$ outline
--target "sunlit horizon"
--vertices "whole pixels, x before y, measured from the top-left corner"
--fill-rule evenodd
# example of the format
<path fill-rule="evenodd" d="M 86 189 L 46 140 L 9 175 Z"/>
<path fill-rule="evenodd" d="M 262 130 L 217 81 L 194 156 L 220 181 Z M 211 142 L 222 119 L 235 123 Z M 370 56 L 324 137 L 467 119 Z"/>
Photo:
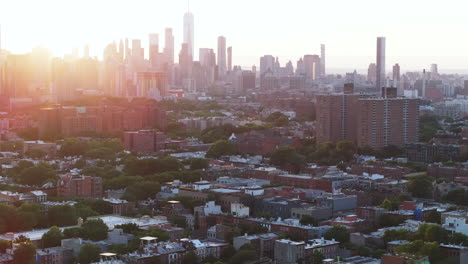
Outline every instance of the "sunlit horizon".
<path fill-rule="evenodd" d="M 191 1 L 190 10 L 195 16 L 195 59 L 198 59 L 198 48 L 216 48 L 216 38 L 221 35 L 227 37 L 227 46 L 233 46 L 234 64 L 246 67 L 259 64 L 259 57 L 266 54 L 278 56 L 282 65 L 290 60 L 294 63 L 305 54 L 319 54 L 320 44 L 325 43 L 327 47 L 328 68 L 346 71 L 355 69 L 362 73 L 375 58 L 375 37 L 383 36 L 387 37 L 387 70 L 395 63 L 400 63 L 403 71 L 414 71 L 429 67 L 431 63 L 437 63 L 441 72 L 466 71 L 468 58 L 468 39 L 460 33 L 464 31 L 463 10 L 466 3 L 456 0 L 448 1 L 447 6 L 460 6 L 452 9 L 449 15 L 440 7 L 434 5 L 435 1 L 425 1 L 424 7 L 420 3 L 396 1 L 386 7 L 385 14 L 379 13 L 379 1 L 362 0 L 353 2 L 337 0 L 317 3 L 303 0 L 284 1 L 249 1 L 208 0 L 204 1 Z M 37 46 L 48 48 L 56 57 L 71 53 L 73 48 L 79 47 L 81 55 L 84 44 L 90 44 L 90 55 L 101 58 L 104 47 L 108 44 L 121 39 L 140 39 L 147 54 L 148 33 L 158 33 L 161 49 L 164 45 L 164 28 L 169 27 L 174 29 L 175 53 L 178 54 L 182 40 L 182 16 L 187 10 L 187 1 L 180 0 L 168 2 L 159 0 L 113 1 L 111 7 L 107 1 L 56 1 L 52 0 L 38 1 L 19 0 L 2 3 L 0 14 L 0 24 L 2 28 L 2 48 L 13 53 L 27 53 Z"/>

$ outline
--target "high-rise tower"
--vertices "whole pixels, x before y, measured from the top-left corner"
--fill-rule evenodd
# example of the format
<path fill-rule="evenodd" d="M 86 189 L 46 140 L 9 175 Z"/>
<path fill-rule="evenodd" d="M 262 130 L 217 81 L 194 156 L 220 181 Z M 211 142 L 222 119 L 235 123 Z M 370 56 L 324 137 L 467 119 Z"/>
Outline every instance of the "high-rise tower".
<path fill-rule="evenodd" d="M 228 71 L 232 71 L 232 47 L 228 47 L 227 52 L 227 61 Z"/>
<path fill-rule="evenodd" d="M 223 36 L 219 36 L 218 39 L 218 52 L 217 56 L 218 72 L 218 78 L 222 79 L 225 76 L 226 72 L 226 38 Z"/>
<path fill-rule="evenodd" d="M 164 54 L 165 58 L 169 65 L 172 65 L 174 62 L 174 38 L 172 28 L 166 28 L 165 31 L 165 41 Z"/>
<path fill-rule="evenodd" d="M 386 86 L 385 85 L 385 77 L 386 73 L 385 68 L 385 41 L 386 41 L 385 37 L 378 37 L 377 40 L 377 46 L 376 67 L 376 88 L 379 92 L 381 88 Z"/>
<path fill-rule="evenodd" d="M 188 48 L 189 55 L 193 57 L 194 53 L 194 17 L 192 13 L 188 11 L 188 12 L 184 14 L 184 20 L 183 18 L 184 25 L 184 29 L 183 42 L 187 44 Z"/>
<path fill-rule="evenodd" d="M 325 66 L 326 61 L 325 48 L 325 44 L 321 44 L 321 56 L 320 60 L 321 64 L 321 75 L 324 76 L 326 75 L 326 64 Z"/>
<path fill-rule="evenodd" d="M 150 33 L 149 36 L 149 60 L 151 64 L 151 66 L 156 67 L 157 63 L 158 63 L 159 45 L 159 35 L 154 33 Z"/>

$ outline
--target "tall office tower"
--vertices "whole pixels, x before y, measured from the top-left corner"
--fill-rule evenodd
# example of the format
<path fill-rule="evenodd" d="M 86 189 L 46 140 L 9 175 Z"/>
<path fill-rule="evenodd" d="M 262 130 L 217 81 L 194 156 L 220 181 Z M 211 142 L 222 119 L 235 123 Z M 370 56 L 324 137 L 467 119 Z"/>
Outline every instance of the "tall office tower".
<path fill-rule="evenodd" d="M 226 38 L 223 36 L 219 36 L 218 39 L 218 50 L 217 54 L 218 74 L 218 79 L 223 79 L 226 74 Z"/>
<path fill-rule="evenodd" d="M 130 50 L 129 42 L 128 38 L 125 38 L 125 59 L 128 63 L 128 59 L 129 61 L 131 51 Z"/>
<path fill-rule="evenodd" d="M 296 70 L 296 75 L 306 76 L 305 75 L 304 62 L 302 58 L 301 58 L 297 61 Z"/>
<path fill-rule="evenodd" d="M 3 94 L 10 98 L 15 98 L 28 97 L 32 96 L 33 89 L 34 85 L 33 76 L 34 71 L 32 63 L 31 54 L 11 54 L 6 57 L 4 68 L 4 75 L 5 73 L 4 84 L 5 88 Z"/>
<path fill-rule="evenodd" d="M 149 59 L 150 63 L 153 68 L 156 67 L 159 62 L 158 63 L 159 47 L 159 35 L 154 33 L 150 33 L 152 34 L 149 34 Z"/>
<path fill-rule="evenodd" d="M 256 87 L 256 76 L 255 72 L 251 71 L 244 71 L 246 70 L 242 71 L 240 78 L 240 86 L 241 92 L 245 92 L 250 89 L 255 89 Z"/>
<path fill-rule="evenodd" d="M 144 54 L 144 48 L 141 47 L 141 40 L 137 39 L 133 39 L 132 42 L 132 46 L 130 60 L 130 66 L 133 72 L 139 72 L 144 71 L 145 67 Z"/>
<path fill-rule="evenodd" d="M 181 81 L 192 78 L 191 77 L 191 73 L 193 60 L 191 54 L 190 56 L 189 47 L 187 43 L 183 43 L 179 55 L 179 59 L 180 73 Z"/>
<path fill-rule="evenodd" d="M 313 81 L 317 79 L 320 75 L 321 70 L 320 69 L 321 65 L 321 61 L 319 56 L 317 55 L 305 55 L 304 58 L 304 66 L 305 76 L 307 81 Z"/>
<path fill-rule="evenodd" d="M 376 82 L 376 80 L 377 68 L 375 63 L 370 63 L 368 69 L 367 81 L 372 84 L 375 84 Z"/>
<path fill-rule="evenodd" d="M 399 88 L 402 87 L 400 80 L 400 67 L 398 63 L 393 66 L 393 86 L 397 88 L 398 92 L 398 94 L 402 94 L 403 93 L 402 89 Z"/>
<path fill-rule="evenodd" d="M 228 71 L 231 72 L 232 70 L 232 47 L 228 47 L 227 52 L 227 59 Z"/>
<path fill-rule="evenodd" d="M 439 74 L 438 71 L 438 65 L 436 64 L 431 64 L 431 80 L 433 80 L 437 79 Z"/>
<path fill-rule="evenodd" d="M 397 146 L 403 146 L 408 143 L 418 142 L 419 133 L 419 99 L 397 98 L 395 88 L 390 88 L 394 91 L 381 92 L 387 95 L 387 98 L 379 97 L 375 98 L 363 98 L 358 101 L 358 114 L 359 118 L 357 122 L 358 126 L 358 147 L 370 146 L 375 149 L 380 149 L 386 146 L 394 145 Z"/>
<path fill-rule="evenodd" d="M 123 62 L 125 54 L 123 40 L 121 39 L 119 44 L 119 48 L 118 53 L 119 54 L 118 58 L 120 62 Z"/>
<path fill-rule="evenodd" d="M 165 42 L 164 53 L 166 60 L 170 66 L 171 65 L 174 63 L 174 38 L 172 28 L 166 28 L 165 31 Z"/>
<path fill-rule="evenodd" d="M 357 142 L 357 125 L 356 123 L 358 111 L 357 106 L 360 95 L 354 93 L 354 85 L 351 83 L 345 84 L 344 93 L 328 94 L 320 94 L 316 96 L 317 103 L 316 104 L 316 134 L 317 144 L 329 141 L 334 142 L 344 140 L 348 140 L 353 142 Z"/>
<path fill-rule="evenodd" d="M 265 55 L 260 58 L 260 75 L 264 75 L 267 72 L 275 72 L 275 57 L 271 55 Z"/>
<path fill-rule="evenodd" d="M 192 13 L 188 12 L 184 14 L 184 34 L 183 39 L 184 43 L 187 43 L 188 47 L 189 54 L 193 59 L 194 53 L 194 17 Z"/>
<path fill-rule="evenodd" d="M 212 56 L 216 57 L 215 56 L 213 49 L 207 48 L 200 48 L 199 51 L 199 61 L 202 66 L 206 66 L 210 65 L 211 67 L 212 60 L 211 62 Z M 214 64 L 216 64 L 216 60 L 215 58 Z"/>
<path fill-rule="evenodd" d="M 385 37 L 378 37 L 377 40 L 377 46 L 376 67 L 376 90 L 379 91 L 383 87 L 385 87 L 386 74 L 385 67 Z"/>
<path fill-rule="evenodd" d="M 325 48 L 325 44 L 321 44 L 321 58 L 320 56 L 321 62 L 321 75 L 324 76 L 326 75 L 326 63 L 325 65 L 326 61 Z"/>
<path fill-rule="evenodd" d="M 89 44 L 85 44 L 83 50 L 83 58 L 87 59 L 90 58 L 90 53 L 89 53 L 90 51 Z"/>
<path fill-rule="evenodd" d="M 167 86 L 167 80 L 166 73 L 160 72 L 138 72 L 137 75 L 136 82 L 137 96 L 140 97 L 150 98 L 154 99 L 158 99 L 162 96 L 166 96 Z"/>
<path fill-rule="evenodd" d="M 422 91 L 422 98 L 425 99 L 426 97 L 426 71 L 427 70 L 423 69 L 423 76 Z"/>

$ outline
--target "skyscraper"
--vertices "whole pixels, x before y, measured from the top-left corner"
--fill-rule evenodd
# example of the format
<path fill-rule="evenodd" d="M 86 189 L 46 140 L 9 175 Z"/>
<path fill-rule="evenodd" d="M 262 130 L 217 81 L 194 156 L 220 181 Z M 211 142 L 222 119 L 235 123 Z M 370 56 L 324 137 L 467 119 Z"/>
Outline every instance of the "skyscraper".
<path fill-rule="evenodd" d="M 154 33 L 150 33 L 149 36 L 149 60 L 152 67 L 156 67 L 157 63 L 158 63 L 159 43 L 159 35 Z"/>
<path fill-rule="evenodd" d="M 123 62 L 125 52 L 124 51 L 124 46 L 123 41 L 121 38 L 119 45 L 118 56 L 119 54 L 119 61 L 122 62 Z"/>
<path fill-rule="evenodd" d="M 228 70 L 229 72 L 232 71 L 232 47 L 228 47 L 227 52 L 227 60 Z"/>
<path fill-rule="evenodd" d="M 324 76 L 326 75 L 326 64 L 325 66 L 326 61 L 325 48 L 325 44 L 321 44 L 321 58 L 320 56 L 321 64 L 321 75 Z"/>
<path fill-rule="evenodd" d="M 192 13 L 188 12 L 184 14 L 184 29 L 183 42 L 187 44 L 188 48 L 189 55 L 193 58 L 194 54 L 194 17 Z"/>
<path fill-rule="evenodd" d="M 165 58 L 169 65 L 172 65 L 174 62 L 174 38 L 172 28 L 166 28 L 165 31 L 165 41 L 164 54 Z"/>
<path fill-rule="evenodd" d="M 433 80 L 437 79 L 439 74 L 438 73 L 438 65 L 436 64 L 431 64 L 431 80 Z"/>
<path fill-rule="evenodd" d="M 218 50 L 217 54 L 218 74 L 218 78 L 221 79 L 226 75 L 226 38 L 223 36 L 219 36 L 218 39 Z"/>
<path fill-rule="evenodd" d="M 403 85 L 400 79 L 401 79 L 401 71 L 400 66 L 398 63 L 393 66 L 393 87 L 397 88 L 397 94 L 399 95 L 403 95 L 404 91 L 403 90 Z"/>
<path fill-rule="evenodd" d="M 377 40 L 377 46 L 376 67 L 376 90 L 379 91 L 383 87 L 385 87 L 385 77 L 386 73 L 385 68 L 385 37 L 378 37 Z"/>
<path fill-rule="evenodd" d="M 368 69 L 367 81 L 372 84 L 375 84 L 376 80 L 376 74 L 377 70 L 376 69 L 376 64 L 374 63 L 370 63 Z"/>
<path fill-rule="evenodd" d="M 305 55 L 304 58 L 304 64 L 305 76 L 307 81 L 313 81 L 317 79 L 320 75 L 321 69 L 321 61 L 319 56 L 317 55 Z"/>
<path fill-rule="evenodd" d="M 89 52 L 90 48 L 89 49 L 89 44 L 85 44 L 84 46 L 83 53 L 83 58 L 88 59 L 90 56 Z"/>
<path fill-rule="evenodd" d="M 260 75 L 262 75 L 269 71 L 274 72 L 275 70 L 275 60 L 274 56 L 270 55 L 265 55 L 260 58 Z"/>

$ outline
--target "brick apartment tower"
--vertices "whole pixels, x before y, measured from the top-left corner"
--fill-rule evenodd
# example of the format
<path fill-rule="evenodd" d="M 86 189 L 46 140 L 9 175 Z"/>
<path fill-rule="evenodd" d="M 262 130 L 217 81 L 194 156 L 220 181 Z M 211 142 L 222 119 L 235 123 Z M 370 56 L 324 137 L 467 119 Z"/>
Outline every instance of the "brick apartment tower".
<path fill-rule="evenodd" d="M 408 143 L 418 142 L 419 136 L 419 99 L 399 98 L 396 97 L 396 88 L 387 88 L 386 97 L 372 98 L 363 98 L 359 100 L 358 127 L 358 147 L 369 146 L 378 149 L 391 145 L 402 146 Z"/>
<path fill-rule="evenodd" d="M 343 93 L 317 95 L 317 99 L 316 110 L 317 114 L 316 131 L 316 138 L 318 144 L 329 141 L 334 142 L 344 140 L 348 140 L 357 143 L 359 147 L 368 146 L 378 149 L 391 145 L 402 146 L 408 143 L 418 142 L 419 132 L 419 100 L 397 97 L 397 88 L 388 88 L 382 89 L 382 97 L 368 97 L 358 94 L 353 93 L 353 84 L 346 84 Z"/>
<path fill-rule="evenodd" d="M 344 140 L 348 140 L 356 143 L 357 139 L 357 125 L 356 123 L 358 111 L 358 102 L 360 95 L 353 93 L 353 84 L 345 84 L 344 91 L 343 93 L 329 94 L 321 94 L 316 96 L 317 101 L 316 108 L 316 134 L 317 144 L 329 141 L 334 142 Z"/>

